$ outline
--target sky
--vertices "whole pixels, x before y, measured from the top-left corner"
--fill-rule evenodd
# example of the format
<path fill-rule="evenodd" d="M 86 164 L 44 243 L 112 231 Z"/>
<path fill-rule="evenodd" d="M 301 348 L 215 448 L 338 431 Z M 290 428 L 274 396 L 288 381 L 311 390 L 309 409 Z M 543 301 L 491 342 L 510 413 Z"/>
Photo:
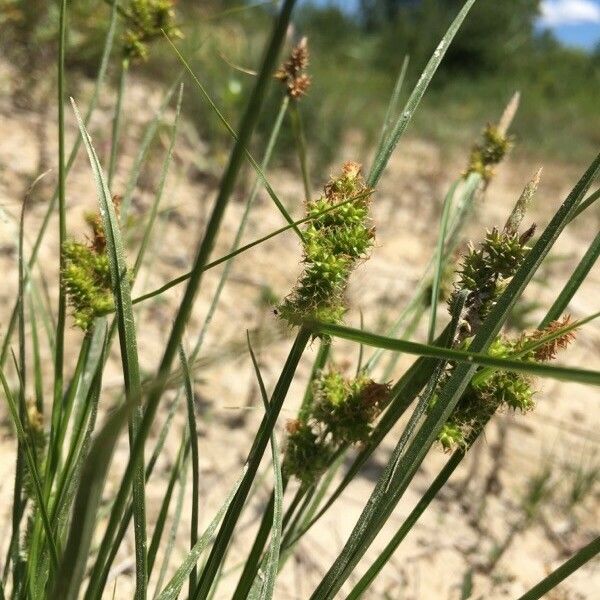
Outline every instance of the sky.
<path fill-rule="evenodd" d="M 538 21 L 539 30 L 550 29 L 563 44 L 591 50 L 600 42 L 600 0 L 541 0 L 541 15 Z M 317 4 L 334 4 L 353 12 L 358 5 L 358 0 L 311 0 Z"/>
<path fill-rule="evenodd" d="M 592 50 L 600 40 L 600 0 L 544 0 L 541 4 L 541 15 L 538 26 L 552 30 L 558 39 L 565 44 Z"/>

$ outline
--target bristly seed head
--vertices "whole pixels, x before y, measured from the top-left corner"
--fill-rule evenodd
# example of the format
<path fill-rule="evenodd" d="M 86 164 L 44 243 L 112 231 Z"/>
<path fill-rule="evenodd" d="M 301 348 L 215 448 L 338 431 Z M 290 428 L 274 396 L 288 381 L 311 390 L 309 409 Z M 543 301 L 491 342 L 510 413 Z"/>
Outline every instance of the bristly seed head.
<path fill-rule="evenodd" d="M 360 164 L 349 162 L 343 166 L 341 175 L 331 180 L 324 188 L 324 194 L 317 199 L 307 203 L 307 216 L 312 218 L 307 224 L 303 233 L 304 245 L 304 269 L 293 291 L 278 308 L 279 316 L 293 325 L 301 324 L 307 320 L 315 319 L 336 323 L 341 322 L 346 309 L 344 297 L 348 279 L 353 269 L 359 261 L 366 258 L 373 243 L 374 230 L 370 223 L 369 212 L 372 191 L 367 188 L 362 176 Z"/>
<path fill-rule="evenodd" d="M 138 59 L 147 60 L 149 52 L 148 44 L 163 36 L 163 30 L 169 38 L 182 38 L 181 30 L 175 25 L 175 12 L 173 6 L 176 0 L 131 0 L 125 12 L 127 27 L 124 34 L 124 54 L 126 58 L 134 60 Z"/>
<path fill-rule="evenodd" d="M 106 236 L 100 215 L 96 213 L 89 213 L 84 216 L 91 231 L 91 238 L 88 245 L 68 238 L 64 243 L 62 249 L 64 257 L 63 284 L 68 298 L 73 310 L 73 315 L 76 325 L 85 331 L 91 328 L 96 317 L 112 312 L 114 308 L 114 301 L 111 283 L 110 267 L 106 249 Z M 117 214 L 120 200 L 120 196 L 114 196 L 113 200 Z"/>
<path fill-rule="evenodd" d="M 311 79 L 305 72 L 309 63 L 309 55 L 307 42 L 307 38 L 303 37 L 297 45 L 293 49 L 288 59 L 281 66 L 275 74 L 275 78 L 284 83 L 287 89 L 287 94 L 291 99 L 296 100 L 307 93 L 311 83 Z"/>
<path fill-rule="evenodd" d="M 377 383 L 360 373 L 355 379 L 348 379 L 336 370 L 332 370 L 319 375 L 313 383 L 313 402 L 302 418 L 288 421 L 286 428 L 288 436 L 284 464 L 285 473 L 293 475 L 305 486 L 313 484 L 329 465 L 332 458 L 341 448 L 350 445 L 368 443 L 374 423 L 390 400 L 390 385 Z"/>

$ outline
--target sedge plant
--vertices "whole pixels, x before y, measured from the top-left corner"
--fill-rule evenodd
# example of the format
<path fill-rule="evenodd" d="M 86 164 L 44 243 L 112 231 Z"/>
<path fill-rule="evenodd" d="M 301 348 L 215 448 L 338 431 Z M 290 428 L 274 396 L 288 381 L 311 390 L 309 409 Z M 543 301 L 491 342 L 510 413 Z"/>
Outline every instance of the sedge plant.
<path fill-rule="evenodd" d="M 514 97 L 498 124 L 488 125 L 444 199 L 436 249 L 413 295 L 388 331 L 381 333 L 353 327 L 347 288 L 357 268 L 368 269 L 368 258 L 376 249 L 373 204 L 379 201 L 378 184 L 453 39 L 476 0 L 466 0 L 439 43 L 401 111 L 397 109 L 408 65 L 404 59 L 369 170 L 350 160 L 335 168 L 319 194 L 312 181 L 327 179 L 326 169 L 311 162 L 302 120 L 302 96 L 312 93 L 307 38 L 293 40 L 287 58 L 283 52 L 296 1 L 284 0 L 272 16 L 272 27 L 239 123 L 232 126 L 177 45 L 185 30 L 172 0 L 111 1 L 104 49 L 91 102 L 83 117 L 68 76 L 70 2 L 62 0 L 57 45 L 57 187 L 38 230 L 30 235 L 30 190 L 18 219 L 18 291 L 2 340 L 0 381 L 15 440 L 14 481 L 8 535 L 1 558 L 0 598 L 97 600 L 111 596 L 111 572 L 129 534 L 133 535 L 133 599 L 219 598 L 226 573 L 236 574 L 232 598 L 277 598 L 278 575 L 302 538 L 338 501 L 385 439 L 394 447 L 341 551 L 312 591 L 312 600 L 362 597 L 499 411 L 530 412 L 544 399 L 536 390 L 536 377 L 600 386 L 599 371 L 554 364 L 557 354 L 577 342 L 576 333 L 599 315 L 569 318 L 568 307 L 598 259 L 600 244 L 596 236 L 535 330 L 506 333 L 503 326 L 562 232 L 599 199 L 598 191 L 588 194 L 600 170 L 600 156 L 594 159 L 544 229 L 523 224 L 539 183 L 539 172 L 526 187 L 504 224 L 498 223 L 454 261 L 464 226 L 513 142 L 508 132 L 519 99 Z M 198 423 L 196 384 L 206 366 L 204 341 L 231 277 L 232 261 L 243 252 L 261 253 L 263 243 L 289 231 L 299 243 L 297 281 L 273 308 L 272 322 L 283 338 L 293 338 L 272 390 L 268 389 L 253 333 L 242 339 L 262 401 L 262 417 L 236 478 L 214 514 L 204 514 L 205 485 L 201 468 L 204 423 Z M 181 74 L 175 78 L 155 116 L 147 125 L 130 172 L 121 174 L 129 76 L 138 63 L 152 60 L 151 45 L 159 43 L 191 77 L 191 86 L 231 138 L 232 148 L 188 270 L 151 292 L 131 293 L 140 272 L 149 269 L 162 248 L 154 238 L 183 119 Z M 351 588 L 348 583 L 431 451 L 448 457 L 408 517 Z M 303 215 L 298 215 L 277 193 L 268 171 L 286 115 L 291 119 L 299 169 L 291 171 L 303 189 Z M 154 370 L 141 370 L 139 335 L 151 305 L 178 284 L 185 288 L 169 319 L 160 360 Z M 85 216 L 87 235 L 78 234 L 67 208 L 70 174 L 81 145 L 85 150 L 97 196 L 97 207 Z M 164 125 L 167 143 L 153 200 L 141 222 L 130 215 L 139 176 Z M 92 118 L 111 60 L 119 72 L 107 157 L 99 155 Z M 230 251 L 217 258 L 213 252 L 229 213 L 227 209 L 245 172 L 254 176 Z M 522 597 L 539 598 L 599 553 L 598 539 L 591 541 Z M 252 241 L 242 244 L 258 195 L 264 188 L 283 226 Z M 56 212 L 59 263 L 56 306 L 39 292 L 47 283 L 40 250 L 45 243 Z M 272 492 L 261 509 L 251 546 L 239 535 L 242 516 L 264 477 L 272 481 Z M 255 159 L 254 133 L 269 89 L 281 99 L 261 161 Z M 351 374 L 336 363 L 337 337 L 357 345 L 359 360 Z M 180 413 L 182 417 L 176 456 L 164 469 L 157 469 Z M 165 490 L 155 517 L 147 511 L 148 485 L 158 480 Z M 278 435 L 283 408 L 300 388 L 299 408 Z M 209 307 L 198 333 L 193 334 L 193 308 L 200 297 Z M 202 283 L 205 272 L 223 264 L 217 287 L 210 293 Z M 128 442 L 124 464 L 115 466 L 113 456 L 127 424 Z M 68 111 L 72 111 L 79 136 L 67 155 Z M 410 340 L 424 315 L 430 315 L 425 341 Z M 121 378 L 117 389 L 106 384 L 106 372 L 117 365 Z M 413 364 L 397 375 L 399 354 L 414 356 Z M 52 378 L 48 379 L 41 356 L 52 357 Z M 298 366 L 313 354 L 307 378 Z M 233 566 L 232 547 L 245 558 Z M 110 362 L 118 342 L 120 360 Z M 123 174 L 123 196 L 116 188 Z M 272 462 L 263 473 L 266 453 Z M 173 104 L 175 117 L 166 125 Z M 367 347 L 375 350 L 363 361 Z"/>

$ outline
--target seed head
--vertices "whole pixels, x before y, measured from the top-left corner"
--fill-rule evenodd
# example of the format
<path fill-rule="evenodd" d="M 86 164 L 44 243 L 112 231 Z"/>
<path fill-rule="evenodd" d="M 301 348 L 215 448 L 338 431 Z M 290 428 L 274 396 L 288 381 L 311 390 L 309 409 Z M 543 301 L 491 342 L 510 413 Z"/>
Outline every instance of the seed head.
<path fill-rule="evenodd" d="M 288 96 L 292 99 L 296 100 L 307 93 L 311 83 L 311 79 L 305 72 L 309 62 L 309 55 L 307 43 L 307 38 L 303 37 L 297 45 L 293 49 L 288 59 L 281 66 L 275 74 L 275 78 L 285 84 Z"/>
<path fill-rule="evenodd" d="M 334 178 L 325 186 L 323 195 L 307 204 L 307 216 L 311 218 L 303 231 L 304 254 L 303 258 L 304 270 L 292 292 L 279 307 L 278 314 L 292 325 L 300 324 L 306 320 L 315 319 L 331 322 L 341 322 L 346 309 L 344 297 L 348 278 L 358 262 L 366 258 L 373 243 L 374 231 L 370 225 L 369 212 L 371 191 L 366 188 L 358 163 L 345 163 L 340 176 Z"/>
<path fill-rule="evenodd" d="M 124 53 L 127 58 L 147 60 L 149 53 L 148 44 L 162 37 L 163 31 L 170 37 L 182 38 L 182 33 L 175 23 L 174 0 L 130 0 L 126 13 L 127 28 L 124 34 Z"/>

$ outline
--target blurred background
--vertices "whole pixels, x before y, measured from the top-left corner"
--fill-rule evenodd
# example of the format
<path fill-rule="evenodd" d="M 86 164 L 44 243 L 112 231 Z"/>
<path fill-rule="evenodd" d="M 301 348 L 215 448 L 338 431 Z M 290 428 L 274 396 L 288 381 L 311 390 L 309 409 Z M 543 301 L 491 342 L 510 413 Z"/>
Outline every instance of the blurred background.
<path fill-rule="evenodd" d="M 600 0 L 503 0 L 502 2 L 478 1 L 453 43 L 410 130 L 448 146 L 469 144 L 490 116 L 498 114 L 509 95 L 518 88 L 525 98 L 513 129 L 519 141 L 518 152 L 585 163 L 600 141 L 600 112 L 597 107 L 600 89 Z M 304 104 L 306 136 L 318 162 L 330 163 L 347 131 L 356 130 L 369 141 L 377 135 L 391 90 L 405 56 L 410 56 L 406 90 L 410 90 L 449 23 L 462 4 L 461 0 L 302 0 L 296 10 L 294 36 L 307 35 L 311 46 L 313 86 Z M 226 115 L 235 123 L 253 78 L 249 73 L 260 55 L 268 22 L 275 9 L 273 2 L 230 0 L 178 0 L 177 10 L 183 33 L 180 48 Z M 54 56 L 57 4 L 40 0 L 0 0 L 1 52 L 23 72 L 21 103 L 25 103 L 34 80 L 43 78 Z M 109 0 L 79 0 L 71 6 L 69 68 L 72 77 L 95 74 L 110 9 Z M 202 139 L 213 145 L 228 147 L 228 139 L 211 112 L 195 101 L 184 104 Z M 135 67 L 140 75 L 166 82 L 171 79 L 178 62 L 164 42 L 154 46 L 150 60 Z M 269 117 L 263 120 L 263 132 L 269 129 Z M 278 157 L 285 159 L 285 143 Z"/>

